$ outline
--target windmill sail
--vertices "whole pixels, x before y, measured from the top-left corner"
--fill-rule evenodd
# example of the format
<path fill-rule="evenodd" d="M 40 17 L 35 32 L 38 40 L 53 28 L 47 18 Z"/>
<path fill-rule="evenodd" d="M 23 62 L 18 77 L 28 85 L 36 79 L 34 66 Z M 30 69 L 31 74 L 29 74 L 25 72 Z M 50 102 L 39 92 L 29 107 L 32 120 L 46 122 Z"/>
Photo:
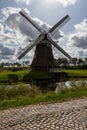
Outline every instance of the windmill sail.
<path fill-rule="evenodd" d="M 52 33 L 57 27 L 58 29 L 58 30 L 65 24 L 70 20 L 70 19 L 69 15 L 67 15 L 63 18 L 50 29 L 49 32 Z"/>
<path fill-rule="evenodd" d="M 43 71 L 44 70 L 48 70 L 50 68 L 54 68 L 52 67 L 56 66 L 52 51 L 52 45 L 57 48 L 58 51 L 59 49 L 59 53 L 60 52 L 65 56 L 71 60 L 71 56 L 58 45 L 52 38 L 52 32 L 56 33 L 55 32 L 56 30 L 60 31 L 58 30 L 66 23 L 70 20 L 70 19 L 69 15 L 67 15 L 64 17 L 58 22 L 48 31 L 42 30 L 35 22 L 32 18 L 33 17 L 28 16 L 28 14 L 23 10 L 19 12 L 28 22 L 40 32 L 40 34 L 37 38 L 32 45 L 28 45 L 28 46 L 24 48 L 24 50 L 17 55 L 18 59 L 20 59 L 26 55 L 31 49 L 36 46 L 35 54 L 31 65 L 32 70 L 39 70 Z"/>
<path fill-rule="evenodd" d="M 50 36 L 48 34 L 48 38 L 51 43 L 61 52 L 68 58 L 71 59 L 71 56 L 61 48 L 58 44 L 54 42 Z"/>
<path fill-rule="evenodd" d="M 24 57 L 30 50 L 40 42 L 40 41 L 44 38 L 40 35 L 31 46 L 30 43 L 28 46 L 24 48 L 22 52 L 20 52 L 17 54 L 17 58 L 20 59 Z"/>
<path fill-rule="evenodd" d="M 19 12 L 25 19 L 29 22 L 41 33 L 42 33 L 41 29 L 35 22 L 32 18 L 33 17 L 31 17 L 23 10 Z"/>

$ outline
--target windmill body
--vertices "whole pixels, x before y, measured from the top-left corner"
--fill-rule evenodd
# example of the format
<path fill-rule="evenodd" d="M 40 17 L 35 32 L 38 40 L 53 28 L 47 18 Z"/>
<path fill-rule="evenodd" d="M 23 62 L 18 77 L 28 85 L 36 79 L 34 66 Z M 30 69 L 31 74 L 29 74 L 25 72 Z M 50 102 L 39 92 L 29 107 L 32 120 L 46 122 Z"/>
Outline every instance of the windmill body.
<path fill-rule="evenodd" d="M 54 67 L 55 65 L 54 58 L 52 50 L 52 46 L 49 41 L 50 40 L 45 39 L 43 40 L 38 44 L 37 43 L 36 48 L 34 58 L 31 65 L 32 70 L 44 71 L 48 71 L 49 69 Z"/>
<path fill-rule="evenodd" d="M 53 67 L 56 66 L 52 50 L 52 45 L 57 48 L 60 52 L 68 58 L 71 59 L 71 56 L 60 47 L 52 38 L 52 32 L 55 31 L 56 28 L 58 30 L 71 18 L 67 15 L 63 18 L 50 29 L 49 30 L 48 32 L 47 32 L 43 30 L 34 22 L 30 16 L 29 17 L 25 11 L 20 11 L 19 13 L 29 22 L 40 32 L 40 35 L 37 37 L 32 45 L 29 45 L 25 48 L 24 49 L 22 52 L 18 53 L 18 59 L 20 59 L 26 55 L 31 49 L 36 46 L 36 48 L 33 60 L 31 66 L 32 70 L 35 71 L 48 71 L 50 67 L 51 68 L 55 68 Z"/>

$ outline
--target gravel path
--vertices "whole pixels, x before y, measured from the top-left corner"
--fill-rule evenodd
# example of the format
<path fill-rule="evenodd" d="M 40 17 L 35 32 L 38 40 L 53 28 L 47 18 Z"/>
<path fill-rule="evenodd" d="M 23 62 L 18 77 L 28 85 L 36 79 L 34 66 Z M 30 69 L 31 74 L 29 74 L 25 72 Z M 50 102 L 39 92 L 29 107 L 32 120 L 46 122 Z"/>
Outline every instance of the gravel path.
<path fill-rule="evenodd" d="M 0 130 L 87 130 L 87 98 L 83 98 L 85 99 L 74 100 L 61 103 L 48 104 L 44 105 L 31 105 L 24 107 L 22 107 L 14 109 L 13 108 L 11 109 L 0 111 Z"/>

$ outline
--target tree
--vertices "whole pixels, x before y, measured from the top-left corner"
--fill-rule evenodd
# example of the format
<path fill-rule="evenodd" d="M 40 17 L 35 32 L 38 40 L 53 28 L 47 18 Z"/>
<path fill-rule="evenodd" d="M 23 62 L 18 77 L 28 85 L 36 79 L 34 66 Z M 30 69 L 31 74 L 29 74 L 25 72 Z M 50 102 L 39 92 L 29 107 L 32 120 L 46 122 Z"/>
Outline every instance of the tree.
<path fill-rule="evenodd" d="M 62 63 L 65 68 L 68 64 L 68 62 L 67 58 L 62 58 Z"/>
<path fill-rule="evenodd" d="M 83 65 L 83 61 L 80 57 L 77 61 L 77 63 L 79 66 Z"/>
<path fill-rule="evenodd" d="M 75 67 L 77 63 L 77 58 L 72 58 L 72 63 Z"/>

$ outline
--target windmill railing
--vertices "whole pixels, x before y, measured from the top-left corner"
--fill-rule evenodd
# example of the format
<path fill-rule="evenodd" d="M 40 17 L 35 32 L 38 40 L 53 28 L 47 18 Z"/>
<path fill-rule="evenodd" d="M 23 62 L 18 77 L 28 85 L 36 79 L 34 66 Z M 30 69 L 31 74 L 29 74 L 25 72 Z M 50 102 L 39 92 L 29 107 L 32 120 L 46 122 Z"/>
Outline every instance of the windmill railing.
<path fill-rule="evenodd" d="M 60 72 L 65 72 L 65 69 L 61 68 L 51 68 L 50 67 L 49 72 L 55 72 L 53 73 Z"/>

